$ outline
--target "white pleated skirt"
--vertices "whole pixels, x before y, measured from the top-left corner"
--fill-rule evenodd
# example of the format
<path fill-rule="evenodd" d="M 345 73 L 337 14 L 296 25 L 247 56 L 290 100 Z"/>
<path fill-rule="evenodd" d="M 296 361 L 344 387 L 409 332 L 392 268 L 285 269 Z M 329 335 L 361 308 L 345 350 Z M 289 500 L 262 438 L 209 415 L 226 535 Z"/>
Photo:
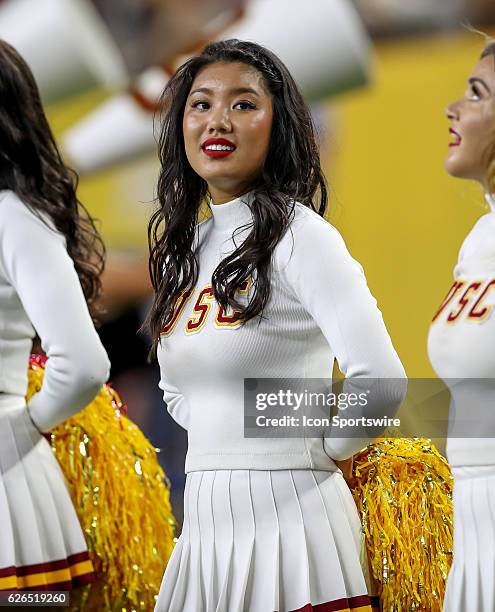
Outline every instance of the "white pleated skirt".
<path fill-rule="evenodd" d="M 448 578 L 443 610 L 447 612 L 495 612 L 495 466 L 477 466 L 453 468 L 454 485 L 453 489 L 454 529 L 453 563 Z"/>
<path fill-rule="evenodd" d="M 52 452 L 49 444 L 32 423 L 22 397 L 0 395 L 0 590 L 32 589 L 37 590 L 67 590 L 94 580 L 93 566 L 89 558 L 85 540 L 61 470 Z"/>
<path fill-rule="evenodd" d="M 254 471 L 248 470 L 190 472 L 186 480 L 183 530 L 166 569 L 154 612 L 309 612 L 352 611 L 367 612 L 372 610 L 360 561 L 361 540 L 360 521 L 352 496 L 340 472 L 300 470 Z"/>

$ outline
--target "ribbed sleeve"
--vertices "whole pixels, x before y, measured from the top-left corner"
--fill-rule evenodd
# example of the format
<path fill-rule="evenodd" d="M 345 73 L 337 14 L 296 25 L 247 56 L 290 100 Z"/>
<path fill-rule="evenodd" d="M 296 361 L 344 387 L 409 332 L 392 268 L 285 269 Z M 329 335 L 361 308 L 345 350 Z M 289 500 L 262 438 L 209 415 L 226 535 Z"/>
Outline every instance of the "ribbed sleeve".
<path fill-rule="evenodd" d="M 109 370 L 109 360 L 94 328 L 73 263 L 66 250 L 64 238 L 60 234 L 49 227 L 23 204 L 14 194 L 9 193 L 0 202 L 0 254 L 2 266 L 7 279 L 16 292 L 28 317 L 41 340 L 42 347 L 49 358 L 42 390 L 30 400 L 29 409 L 33 420 L 41 431 L 47 431 L 80 410 L 91 401 L 107 378 Z"/>
<path fill-rule="evenodd" d="M 370 400 L 366 408 L 357 414 L 357 408 L 346 410 L 346 416 L 363 416 L 370 417 L 393 416 L 404 397 L 406 389 L 405 372 L 391 341 L 376 301 L 369 290 L 362 267 L 351 256 L 340 234 L 335 228 L 312 212 L 301 208 L 299 216 L 292 225 L 291 237 L 284 244 L 280 254 L 282 274 L 304 308 L 309 312 L 327 340 L 346 380 L 343 391 L 347 393 L 361 393 L 364 385 L 352 379 L 367 378 L 365 385 L 370 391 Z M 334 435 L 325 441 L 327 453 L 334 459 L 345 459 L 365 446 L 371 440 L 367 437 L 345 438 Z"/>

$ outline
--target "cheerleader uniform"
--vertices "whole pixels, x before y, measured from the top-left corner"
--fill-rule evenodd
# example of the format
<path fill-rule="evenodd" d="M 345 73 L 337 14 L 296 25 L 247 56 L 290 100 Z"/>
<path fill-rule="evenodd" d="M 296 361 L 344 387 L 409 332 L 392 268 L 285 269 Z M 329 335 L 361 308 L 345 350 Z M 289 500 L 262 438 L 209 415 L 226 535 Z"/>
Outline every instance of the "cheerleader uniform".
<path fill-rule="evenodd" d="M 495 608 L 495 354 L 495 316 L 493 312 L 495 303 L 495 203 L 492 197 L 486 196 L 492 212 L 481 217 L 463 243 L 454 272 L 454 283 L 434 317 L 429 334 L 428 347 L 431 363 L 440 377 L 444 379 L 451 393 L 447 455 L 453 474 L 454 534 L 453 563 L 448 577 L 444 608 L 444 612 L 493 612 Z"/>
<path fill-rule="evenodd" d="M 45 223 L 11 191 L 1 191 L 0 196 L 0 590 L 30 589 L 41 590 L 67 589 L 92 581 L 94 576 L 84 537 L 61 471 L 48 442 L 42 434 L 80 410 L 93 399 L 108 375 L 109 362 L 92 323 L 73 263 L 67 252 L 64 237 Z M 28 362 L 35 330 L 41 339 L 43 349 L 49 357 L 43 388 L 26 405 Z"/>
<path fill-rule="evenodd" d="M 211 288 L 212 273 L 220 262 L 240 244 L 252 219 L 249 194 L 227 203 L 211 206 L 212 217 L 198 226 L 197 247 L 200 274 L 195 289 L 178 300 L 173 320 L 164 329 L 158 350 L 164 399 L 173 418 L 188 431 L 184 528 L 166 570 L 155 610 L 159 612 L 277 612 L 322 610 L 372 610 L 360 561 L 360 522 L 352 496 L 333 459 L 348 458 L 369 440 L 336 438 L 244 438 L 244 378 L 330 378 L 335 356 L 347 377 L 404 379 L 404 372 L 359 265 L 350 256 L 338 231 L 304 205 L 297 204 L 288 230 L 276 248 L 272 259 L 271 298 L 262 318 L 239 326 L 234 313 L 224 312 L 215 301 Z M 383 385 L 383 404 L 399 403 L 404 389 L 393 385 Z"/>

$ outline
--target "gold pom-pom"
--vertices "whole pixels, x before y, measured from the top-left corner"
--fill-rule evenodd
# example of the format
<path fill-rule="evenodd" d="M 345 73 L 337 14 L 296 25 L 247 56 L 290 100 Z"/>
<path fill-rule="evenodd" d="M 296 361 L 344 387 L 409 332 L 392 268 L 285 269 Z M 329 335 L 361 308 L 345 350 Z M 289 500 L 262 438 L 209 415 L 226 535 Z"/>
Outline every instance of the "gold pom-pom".
<path fill-rule="evenodd" d="M 371 576 L 384 612 L 441 612 L 447 575 L 451 564 L 453 539 L 452 502 L 452 478 L 449 465 L 428 439 L 382 439 L 370 445 L 354 457 L 354 480 L 351 484 L 354 496 L 360 512 Z"/>
<path fill-rule="evenodd" d="M 73 503 L 78 514 L 98 580 L 80 594 L 77 603 L 73 602 L 72 610 L 107 612 L 130 610 L 148 611 L 153 609 L 164 571 L 174 545 L 175 522 L 169 500 L 169 485 L 158 462 L 155 450 L 136 425 L 124 416 L 122 403 L 117 393 L 109 385 L 104 385 L 98 395 L 84 410 L 51 431 L 51 446 L 66 478 Z M 30 362 L 27 399 L 40 390 L 44 376 L 43 359 L 34 356 Z"/>

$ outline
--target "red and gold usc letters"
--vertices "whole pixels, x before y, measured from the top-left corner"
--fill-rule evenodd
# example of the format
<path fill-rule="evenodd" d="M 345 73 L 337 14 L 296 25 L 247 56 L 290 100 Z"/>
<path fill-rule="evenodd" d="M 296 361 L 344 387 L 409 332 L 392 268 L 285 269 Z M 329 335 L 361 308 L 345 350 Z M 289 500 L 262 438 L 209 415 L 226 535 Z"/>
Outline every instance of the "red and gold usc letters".
<path fill-rule="evenodd" d="M 487 284 L 477 300 L 471 309 L 469 313 L 469 317 L 474 318 L 479 320 L 487 318 L 493 309 L 493 305 L 486 306 L 482 306 L 481 304 L 490 291 L 495 288 L 495 278 Z"/>
<path fill-rule="evenodd" d="M 186 331 L 189 333 L 193 333 L 198 331 L 201 329 L 205 322 L 211 307 L 211 302 L 214 298 L 212 287 L 207 286 L 201 290 L 193 308 L 193 316 L 187 320 L 186 327 Z"/>
<path fill-rule="evenodd" d="M 236 327 L 240 324 L 238 323 L 239 317 L 239 312 L 235 310 L 229 315 L 220 304 L 217 314 L 215 318 L 215 326 L 220 327 Z M 241 284 L 237 292 L 238 294 L 243 295 L 247 295 L 249 292 L 252 283 L 250 279 L 248 279 Z"/>
<path fill-rule="evenodd" d="M 458 302 L 458 309 L 450 312 L 446 320 L 449 322 L 455 321 L 462 313 L 464 309 L 469 303 L 469 301 L 474 293 L 480 288 L 481 284 L 480 282 L 475 282 L 468 285 L 468 286 L 463 293 Z"/>
<path fill-rule="evenodd" d="M 200 289 L 190 315 L 185 324 L 185 330 L 188 334 L 200 332 L 208 318 L 212 306 L 216 306 L 216 312 L 214 320 L 215 327 L 222 328 L 234 328 L 239 327 L 239 311 L 234 310 L 228 313 L 221 305 L 217 304 L 214 295 L 212 285 L 208 285 Z M 169 322 L 163 328 L 161 335 L 166 336 L 170 335 L 175 328 L 180 317 L 193 294 L 193 290 L 189 290 L 182 293 L 177 300 L 174 309 L 173 315 Z M 237 292 L 240 295 L 247 295 L 252 285 L 252 280 L 248 279 L 241 284 Z"/>
<path fill-rule="evenodd" d="M 449 311 L 446 317 L 446 323 L 452 324 L 459 320 L 476 321 L 481 322 L 489 317 L 493 309 L 493 304 L 486 304 L 486 299 L 491 292 L 495 287 L 495 278 L 488 281 L 474 281 L 469 283 L 465 281 L 455 281 L 434 316 L 432 322 L 436 321 L 442 312 L 443 312 L 449 307 Z"/>
<path fill-rule="evenodd" d="M 184 309 L 192 293 L 192 289 L 183 292 L 176 301 L 172 317 L 168 323 L 164 327 L 160 335 L 168 335 L 172 332 L 176 325 L 178 320 Z"/>

